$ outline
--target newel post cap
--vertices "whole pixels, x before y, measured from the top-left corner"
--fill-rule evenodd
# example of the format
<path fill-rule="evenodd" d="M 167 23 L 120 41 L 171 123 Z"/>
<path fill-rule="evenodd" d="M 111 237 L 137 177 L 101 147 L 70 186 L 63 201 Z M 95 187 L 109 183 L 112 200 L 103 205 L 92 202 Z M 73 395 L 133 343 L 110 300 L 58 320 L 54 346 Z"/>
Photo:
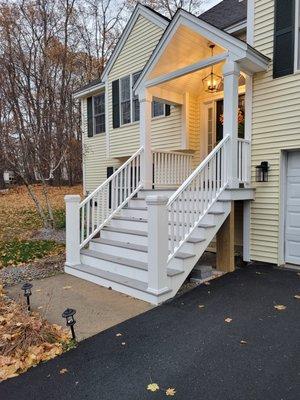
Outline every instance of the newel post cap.
<path fill-rule="evenodd" d="M 149 205 L 166 205 L 168 202 L 168 197 L 163 195 L 150 195 L 146 197 L 146 204 Z"/>
<path fill-rule="evenodd" d="M 65 203 L 80 203 L 81 199 L 80 195 L 67 195 L 64 197 Z"/>

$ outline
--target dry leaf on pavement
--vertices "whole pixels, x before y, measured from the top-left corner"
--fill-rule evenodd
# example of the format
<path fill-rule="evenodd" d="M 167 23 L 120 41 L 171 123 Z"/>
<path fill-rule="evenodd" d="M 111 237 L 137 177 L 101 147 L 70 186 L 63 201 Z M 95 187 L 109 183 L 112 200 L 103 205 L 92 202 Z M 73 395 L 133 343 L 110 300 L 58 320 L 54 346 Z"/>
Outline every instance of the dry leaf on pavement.
<path fill-rule="evenodd" d="M 68 372 L 68 369 L 64 368 L 62 368 L 59 372 L 60 374 L 64 374 Z"/>
<path fill-rule="evenodd" d="M 118 333 L 117 332 L 116 337 L 119 337 L 123 335 L 121 333 Z"/>
<path fill-rule="evenodd" d="M 300 299 L 300 294 L 299 296 L 298 294 L 293 297 L 296 299 Z"/>
<path fill-rule="evenodd" d="M 159 390 L 159 388 L 158 384 L 154 383 L 152 383 L 147 386 L 147 390 L 152 391 L 150 392 L 154 392 L 158 390 Z"/>
<path fill-rule="evenodd" d="M 197 306 L 199 307 L 198 308 L 202 309 L 202 308 L 206 307 L 205 306 L 201 304 Z"/>
<path fill-rule="evenodd" d="M 244 345 L 248 343 L 246 342 L 248 341 L 242 340 L 241 339 L 240 344 Z"/>
<path fill-rule="evenodd" d="M 166 395 L 169 396 L 174 396 L 176 392 L 177 391 L 173 388 L 168 388 L 166 391 Z"/>
<path fill-rule="evenodd" d="M 63 289 L 66 290 L 72 288 L 72 286 L 68 285 L 66 286 L 64 286 Z"/>
<path fill-rule="evenodd" d="M 226 318 L 225 321 L 227 323 L 229 323 L 233 320 L 230 318 Z"/>
<path fill-rule="evenodd" d="M 276 305 L 273 307 L 277 310 L 281 311 L 286 309 L 286 306 L 279 304 L 280 305 Z"/>

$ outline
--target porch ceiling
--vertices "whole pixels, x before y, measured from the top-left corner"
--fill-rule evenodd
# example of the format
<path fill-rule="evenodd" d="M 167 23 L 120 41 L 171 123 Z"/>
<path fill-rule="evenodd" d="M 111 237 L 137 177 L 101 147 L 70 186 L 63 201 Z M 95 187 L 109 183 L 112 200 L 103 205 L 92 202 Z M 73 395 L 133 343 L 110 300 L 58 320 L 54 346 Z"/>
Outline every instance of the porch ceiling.
<path fill-rule="evenodd" d="M 196 71 L 160 84 L 154 87 L 149 87 L 149 92 L 153 94 L 154 96 L 159 93 L 160 88 L 161 89 L 167 92 L 170 91 L 179 94 L 190 93 L 199 96 L 204 93 L 203 83 L 202 80 L 211 72 L 211 67 L 209 67 L 204 69 Z M 222 77 L 222 70 L 224 62 L 214 65 L 214 73 Z"/>
<path fill-rule="evenodd" d="M 209 58 L 211 55 L 211 50 L 209 46 L 212 42 L 182 24 L 177 30 L 161 55 L 158 61 L 149 75 L 147 79 L 152 79 L 188 66 L 197 62 L 200 60 Z M 215 44 L 214 55 L 224 53 L 225 49 Z"/>

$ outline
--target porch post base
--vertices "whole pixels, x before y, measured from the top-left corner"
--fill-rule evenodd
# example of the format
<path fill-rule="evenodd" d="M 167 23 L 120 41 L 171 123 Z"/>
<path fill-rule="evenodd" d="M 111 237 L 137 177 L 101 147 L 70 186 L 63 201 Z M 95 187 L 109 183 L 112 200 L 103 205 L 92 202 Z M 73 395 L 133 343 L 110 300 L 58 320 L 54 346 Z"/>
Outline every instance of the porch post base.
<path fill-rule="evenodd" d="M 234 230 L 234 202 L 231 202 L 231 211 L 230 213 L 219 230 L 217 234 L 216 249 L 216 266 L 217 270 L 224 272 L 233 272 L 235 269 L 235 262 L 234 241 L 235 237 Z"/>

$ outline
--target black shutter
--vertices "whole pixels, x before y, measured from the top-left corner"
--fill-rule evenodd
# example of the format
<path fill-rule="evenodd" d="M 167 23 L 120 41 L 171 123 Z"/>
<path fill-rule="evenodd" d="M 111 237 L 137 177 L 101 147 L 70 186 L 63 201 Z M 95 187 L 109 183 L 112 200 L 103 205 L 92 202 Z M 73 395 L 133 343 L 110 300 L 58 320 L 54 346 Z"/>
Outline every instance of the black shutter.
<path fill-rule="evenodd" d="M 109 208 L 111 208 L 112 191 L 112 187 L 111 183 L 113 182 L 109 182 Z M 107 178 L 109 178 L 114 172 L 114 167 L 110 166 L 111 167 L 107 167 Z"/>
<path fill-rule="evenodd" d="M 171 113 L 171 106 L 167 104 L 165 104 L 165 116 L 169 116 Z"/>
<path fill-rule="evenodd" d="M 120 127 L 120 108 L 119 89 L 119 80 L 116 80 L 112 82 L 112 96 L 113 116 L 113 128 L 116 128 Z"/>
<path fill-rule="evenodd" d="M 273 77 L 276 78 L 291 74 L 294 72 L 294 56 L 295 16 L 295 0 L 275 0 L 275 9 L 274 32 L 274 44 L 273 67 Z"/>
<path fill-rule="evenodd" d="M 93 135 L 93 108 L 92 97 L 88 97 L 90 98 L 87 98 L 87 133 L 88 137 L 92 137 Z"/>

